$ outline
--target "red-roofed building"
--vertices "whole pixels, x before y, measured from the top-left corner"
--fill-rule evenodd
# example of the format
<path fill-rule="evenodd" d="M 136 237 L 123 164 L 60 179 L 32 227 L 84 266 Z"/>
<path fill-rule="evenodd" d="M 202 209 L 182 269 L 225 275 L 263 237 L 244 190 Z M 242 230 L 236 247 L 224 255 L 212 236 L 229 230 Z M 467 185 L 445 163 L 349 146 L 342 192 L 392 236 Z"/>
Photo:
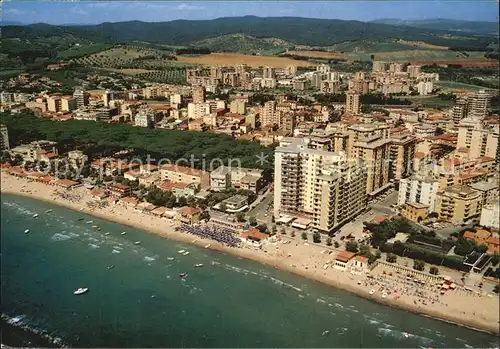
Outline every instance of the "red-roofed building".
<path fill-rule="evenodd" d="M 368 269 L 368 258 L 363 256 L 357 255 L 352 259 L 351 266 L 351 272 L 359 274 L 365 273 Z"/>
<path fill-rule="evenodd" d="M 352 260 L 355 255 L 355 253 L 347 251 L 341 251 L 336 255 L 333 267 L 340 270 L 346 270 L 350 265 L 351 260 Z"/>
<path fill-rule="evenodd" d="M 129 195 L 131 193 L 131 189 L 129 186 L 117 183 L 110 183 L 112 184 L 108 184 L 106 188 L 109 192 L 111 196 L 116 197 L 121 197 Z"/>
<path fill-rule="evenodd" d="M 168 180 L 172 182 L 176 182 L 188 184 L 194 184 L 199 185 L 201 189 L 209 187 L 210 181 L 210 177 L 208 172 L 195 169 L 189 167 L 173 165 L 167 164 L 162 166 L 160 170 L 162 180 Z"/>
<path fill-rule="evenodd" d="M 268 235 L 259 231 L 259 230 L 255 228 L 251 228 L 241 234 L 240 236 L 242 240 L 248 243 L 252 244 L 256 244 L 260 245 L 261 241 L 267 239 Z"/>
<path fill-rule="evenodd" d="M 176 219 L 178 223 L 186 224 L 191 225 L 195 224 L 199 222 L 201 213 L 202 212 L 199 208 L 195 208 L 186 206 L 184 207 L 183 207 L 177 211 Z"/>

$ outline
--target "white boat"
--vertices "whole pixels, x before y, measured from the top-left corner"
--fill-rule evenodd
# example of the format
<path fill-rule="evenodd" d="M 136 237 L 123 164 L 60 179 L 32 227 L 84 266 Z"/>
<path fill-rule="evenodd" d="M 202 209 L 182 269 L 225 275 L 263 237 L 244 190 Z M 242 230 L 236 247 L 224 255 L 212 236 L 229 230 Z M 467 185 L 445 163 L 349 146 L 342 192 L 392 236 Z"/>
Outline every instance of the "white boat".
<path fill-rule="evenodd" d="M 185 250 L 179 250 L 178 253 L 181 254 L 185 252 Z"/>
<path fill-rule="evenodd" d="M 27 229 L 23 232 L 26 234 L 30 232 L 30 229 Z"/>
<path fill-rule="evenodd" d="M 53 209 L 50 209 L 46 210 L 46 213 L 49 213 L 53 211 Z"/>
<path fill-rule="evenodd" d="M 201 263 L 197 264 L 195 264 L 194 267 L 203 267 L 203 264 Z"/>
<path fill-rule="evenodd" d="M 127 232 L 122 232 L 121 235 L 125 235 L 126 233 Z"/>
<path fill-rule="evenodd" d="M 185 256 L 189 255 L 189 253 L 191 253 L 187 251 L 182 254 Z"/>
<path fill-rule="evenodd" d="M 371 289 L 369 293 L 371 295 L 372 295 L 377 291 L 375 289 Z"/>
<path fill-rule="evenodd" d="M 403 334 L 405 338 L 409 338 L 410 336 L 407 332 L 403 332 Z"/>
<path fill-rule="evenodd" d="M 206 244 L 204 248 L 208 248 L 212 245 L 208 244 L 207 245 Z"/>
<path fill-rule="evenodd" d="M 174 258 L 172 257 L 167 257 L 167 260 L 174 260 Z"/>
<path fill-rule="evenodd" d="M 107 236 L 110 235 L 110 234 L 111 233 L 107 232 L 103 235 Z"/>
<path fill-rule="evenodd" d="M 324 336 L 330 332 L 327 330 L 325 330 L 322 334 L 322 336 Z"/>
<path fill-rule="evenodd" d="M 34 214 L 33 217 L 33 218 L 37 218 L 39 215 L 38 214 Z"/>
<path fill-rule="evenodd" d="M 141 241 L 138 241 L 134 242 L 134 245 L 138 245 L 141 244 Z"/>
<path fill-rule="evenodd" d="M 92 222 L 94 221 L 88 221 L 85 223 L 90 224 L 94 223 Z"/>
<path fill-rule="evenodd" d="M 98 228 L 98 226 L 94 225 L 92 225 L 92 228 Z"/>
<path fill-rule="evenodd" d="M 75 291 L 74 292 L 75 295 L 80 295 L 86 293 L 88 290 L 88 288 L 79 288 Z"/>

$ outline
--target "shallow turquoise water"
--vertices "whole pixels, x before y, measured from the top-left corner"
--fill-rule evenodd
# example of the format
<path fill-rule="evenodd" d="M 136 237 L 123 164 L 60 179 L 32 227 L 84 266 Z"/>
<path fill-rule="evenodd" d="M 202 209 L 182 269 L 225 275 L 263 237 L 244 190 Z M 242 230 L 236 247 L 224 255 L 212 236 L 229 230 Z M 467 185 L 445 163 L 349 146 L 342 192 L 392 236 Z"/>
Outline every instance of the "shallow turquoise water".
<path fill-rule="evenodd" d="M 53 338 L 59 338 L 67 345 L 90 347 L 401 347 L 496 347 L 496 337 L 380 305 L 339 290 L 270 268 L 254 262 L 161 238 L 151 234 L 46 203 L 10 195 L 2 195 L 2 245 L 1 286 L 3 315 L 20 327 L 43 330 Z M 81 297 L 72 294 L 79 287 L 89 287 L 90 291 Z M 190 256 L 182 256 L 176 252 L 181 249 L 189 250 Z M 185 282 L 177 276 L 182 272 L 188 272 Z M 204 268 L 193 268 L 194 263 L 204 263 Z M 90 225 L 98 225 L 102 230 L 98 233 Z M 402 332 L 408 332 L 410 337 L 406 339 Z M 30 234 L 24 234 L 24 229 L 30 229 Z M 139 245 L 133 245 L 138 240 L 143 242 Z"/>

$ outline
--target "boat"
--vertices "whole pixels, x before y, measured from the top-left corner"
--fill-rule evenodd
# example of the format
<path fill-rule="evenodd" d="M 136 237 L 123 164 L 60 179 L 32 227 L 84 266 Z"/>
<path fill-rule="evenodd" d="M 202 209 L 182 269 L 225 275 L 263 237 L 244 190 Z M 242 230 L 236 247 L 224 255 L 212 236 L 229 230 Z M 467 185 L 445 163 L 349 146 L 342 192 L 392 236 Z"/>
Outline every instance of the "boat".
<path fill-rule="evenodd" d="M 181 254 L 185 252 L 185 250 L 179 250 L 178 253 Z"/>
<path fill-rule="evenodd" d="M 114 265 L 111 265 L 106 268 L 109 270 L 114 268 Z"/>
<path fill-rule="evenodd" d="M 189 255 L 189 253 L 191 253 L 187 251 L 182 254 L 185 256 Z"/>
<path fill-rule="evenodd" d="M 92 229 L 93 227 L 94 229 L 99 227 L 95 225 L 92 225 Z"/>
<path fill-rule="evenodd" d="M 134 242 L 134 245 L 138 245 L 141 244 L 141 241 L 138 241 Z"/>
<path fill-rule="evenodd" d="M 27 229 L 23 232 L 26 234 L 30 232 L 30 229 Z"/>
<path fill-rule="evenodd" d="M 180 273 L 179 276 L 181 278 L 183 278 L 187 276 L 188 274 L 184 272 L 185 273 Z"/>
<path fill-rule="evenodd" d="M 371 289 L 369 293 L 371 295 L 372 295 L 377 291 L 375 289 Z"/>
<path fill-rule="evenodd" d="M 405 338 L 409 338 L 410 336 L 407 332 L 403 332 L 403 334 Z"/>
<path fill-rule="evenodd" d="M 127 232 L 122 232 L 121 235 L 125 235 L 126 233 Z"/>
<path fill-rule="evenodd" d="M 172 257 L 167 257 L 167 260 L 174 260 L 174 258 Z"/>
<path fill-rule="evenodd" d="M 44 212 L 49 213 L 53 211 L 53 209 L 49 209 Z"/>
<path fill-rule="evenodd" d="M 330 332 L 327 330 L 325 330 L 322 334 L 322 336 L 324 336 Z"/>
<path fill-rule="evenodd" d="M 34 214 L 33 217 L 33 218 L 37 218 L 39 215 L 38 214 Z"/>
<path fill-rule="evenodd" d="M 109 234 L 111 233 L 107 232 L 103 235 L 106 236 L 111 235 Z"/>
<path fill-rule="evenodd" d="M 88 224 L 92 224 L 94 222 L 90 220 L 90 221 L 85 222 Z"/>
<path fill-rule="evenodd" d="M 204 248 L 208 248 L 212 245 L 208 244 L 204 246 Z"/>
<path fill-rule="evenodd" d="M 74 292 L 75 295 L 80 295 L 86 293 L 88 290 L 88 288 L 79 288 L 75 291 Z"/>
<path fill-rule="evenodd" d="M 197 263 L 199 264 L 195 264 L 194 267 L 203 267 L 203 264 L 201 263 Z"/>
<path fill-rule="evenodd" d="M 85 218 L 81 217 L 76 220 L 80 221 L 85 220 L 83 219 Z"/>

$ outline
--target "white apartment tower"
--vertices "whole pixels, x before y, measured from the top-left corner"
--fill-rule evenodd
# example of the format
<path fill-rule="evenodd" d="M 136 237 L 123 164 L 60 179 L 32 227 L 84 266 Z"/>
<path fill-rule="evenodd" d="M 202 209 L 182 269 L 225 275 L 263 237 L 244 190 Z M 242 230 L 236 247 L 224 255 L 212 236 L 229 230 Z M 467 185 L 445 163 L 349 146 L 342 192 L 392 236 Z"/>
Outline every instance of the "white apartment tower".
<path fill-rule="evenodd" d="M 399 183 L 398 200 L 397 204 L 401 206 L 408 202 L 413 203 L 419 203 L 428 206 L 428 212 L 433 212 L 435 207 L 435 201 L 439 186 L 439 181 L 430 176 L 427 177 L 416 175 L 411 178 L 402 179 Z"/>
<path fill-rule="evenodd" d="M 345 112 L 349 112 L 352 115 L 358 115 L 361 111 L 360 99 L 360 95 L 358 93 L 352 92 L 348 92 L 346 95 L 346 105 Z"/>
<path fill-rule="evenodd" d="M 361 159 L 349 158 L 343 153 L 337 153 L 309 148 L 309 139 L 303 138 L 283 138 L 279 147 L 275 149 L 274 216 L 276 220 L 285 215 L 289 215 L 309 219 L 311 227 L 325 233 L 331 232 L 345 222 L 352 219 L 366 208 L 366 167 Z"/>
<path fill-rule="evenodd" d="M 9 141 L 8 132 L 7 126 L 0 124 L 0 151 L 5 151 L 10 149 L 10 145 Z"/>

